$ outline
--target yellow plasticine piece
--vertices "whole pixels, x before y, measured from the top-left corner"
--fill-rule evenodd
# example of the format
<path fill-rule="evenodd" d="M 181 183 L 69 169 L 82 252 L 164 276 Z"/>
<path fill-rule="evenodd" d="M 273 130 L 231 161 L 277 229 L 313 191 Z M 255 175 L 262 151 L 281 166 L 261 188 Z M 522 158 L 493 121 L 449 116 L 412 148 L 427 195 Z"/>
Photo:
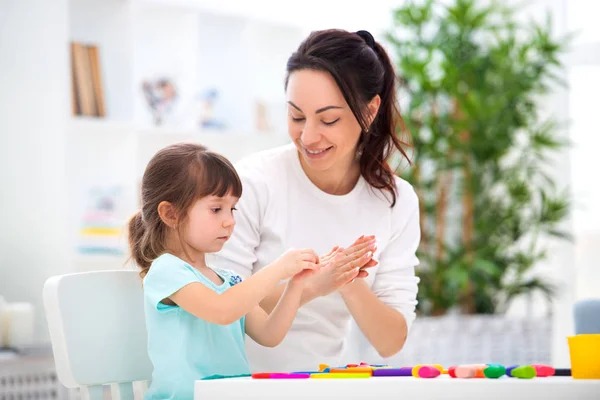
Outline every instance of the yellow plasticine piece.
<path fill-rule="evenodd" d="M 420 364 L 417 364 L 417 365 L 413 367 L 412 372 L 412 376 L 418 378 L 418 372 L 420 367 L 424 365 Z"/>
<path fill-rule="evenodd" d="M 360 367 L 349 367 L 351 368 L 343 369 L 335 369 L 337 368 L 330 369 L 330 373 L 367 373 L 372 374 L 372 368 Z"/>
<path fill-rule="evenodd" d="M 372 375 L 369 373 L 322 373 L 320 374 L 311 374 L 311 378 L 316 379 L 345 379 L 366 378 L 370 378 Z"/>

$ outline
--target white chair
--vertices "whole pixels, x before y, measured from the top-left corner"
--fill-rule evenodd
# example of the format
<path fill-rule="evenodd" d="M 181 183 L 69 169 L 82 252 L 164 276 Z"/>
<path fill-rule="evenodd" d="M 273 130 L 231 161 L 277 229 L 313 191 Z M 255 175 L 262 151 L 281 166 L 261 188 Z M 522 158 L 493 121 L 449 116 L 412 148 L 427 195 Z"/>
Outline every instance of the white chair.
<path fill-rule="evenodd" d="M 600 334 L 600 298 L 590 298 L 588 299 L 584 299 L 577 301 L 574 305 L 573 310 L 575 326 L 575 334 Z"/>
<path fill-rule="evenodd" d="M 84 398 L 93 400 L 102 399 L 105 385 L 110 385 L 112 399 L 137 399 L 145 393 L 152 374 L 152 365 L 147 354 L 147 335 L 144 317 L 142 283 L 137 271 L 122 271 L 103 271 L 71 274 L 52 277 L 47 280 L 43 289 L 43 299 L 55 361 L 58 379 L 68 388 L 80 388 Z"/>

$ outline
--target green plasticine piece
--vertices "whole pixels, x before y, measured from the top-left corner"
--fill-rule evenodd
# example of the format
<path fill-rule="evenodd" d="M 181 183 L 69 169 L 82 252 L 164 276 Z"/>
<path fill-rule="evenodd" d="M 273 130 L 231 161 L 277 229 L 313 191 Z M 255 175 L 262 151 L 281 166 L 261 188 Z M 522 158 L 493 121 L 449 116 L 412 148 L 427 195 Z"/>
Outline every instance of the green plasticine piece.
<path fill-rule="evenodd" d="M 536 371 L 534 367 L 530 366 L 521 366 L 512 370 L 511 375 L 514 377 L 522 379 L 531 379 L 535 377 L 536 375 Z"/>
<path fill-rule="evenodd" d="M 506 370 L 504 366 L 496 364 L 491 364 L 483 370 L 483 372 L 486 378 L 496 379 L 502 376 L 506 373 Z"/>

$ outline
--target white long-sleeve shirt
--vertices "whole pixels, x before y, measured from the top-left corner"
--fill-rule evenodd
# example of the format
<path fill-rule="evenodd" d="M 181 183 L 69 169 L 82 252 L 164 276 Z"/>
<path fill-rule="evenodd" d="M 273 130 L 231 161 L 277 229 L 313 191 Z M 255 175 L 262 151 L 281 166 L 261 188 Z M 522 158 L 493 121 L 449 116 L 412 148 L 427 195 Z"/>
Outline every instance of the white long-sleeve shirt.
<path fill-rule="evenodd" d="M 419 263 L 415 254 L 420 240 L 418 199 L 411 185 L 400 178 L 395 178 L 398 191 L 396 205 L 391 209 L 389 199 L 381 191 L 374 189 L 361 177 L 353 190 L 345 195 L 330 195 L 317 188 L 304 173 L 294 146 L 290 144 L 251 155 L 235 164 L 243 183 L 243 193 L 237 207 L 236 224 L 233 235 L 221 251 L 208 259 L 209 265 L 234 271 L 244 279 L 274 260 L 289 248 L 311 248 L 321 255 L 327 253 L 336 245 L 347 247 L 362 235 L 376 235 L 378 249 L 374 256 L 380 263 L 370 270 L 366 281 L 380 300 L 403 314 L 409 327 L 414 319 L 418 281 L 414 268 Z M 289 371 L 314 370 L 322 363 L 338 366 L 344 353 L 351 319 L 351 315 L 339 293 L 335 293 L 313 300 L 299 309 L 291 329 L 281 344 L 274 348 L 262 347 L 247 337 L 247 352 L 252 371 Z"/>

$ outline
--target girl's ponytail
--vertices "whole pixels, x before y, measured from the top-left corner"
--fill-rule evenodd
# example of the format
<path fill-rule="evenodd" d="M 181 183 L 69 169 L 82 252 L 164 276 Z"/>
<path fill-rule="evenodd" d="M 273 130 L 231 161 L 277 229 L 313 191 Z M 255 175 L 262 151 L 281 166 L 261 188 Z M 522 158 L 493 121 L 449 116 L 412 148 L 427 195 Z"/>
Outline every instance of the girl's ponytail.
<path fill-rule="evenodd" d="M 136 264 L 141 268 L 140 275 L 143 278 L 147 273 L 150 267 L 151 263 L 156 257 L 152 250 L 151 242 L 142 217 L 142 213 L 139 209 L 129 220 L 128 227 L 128 240 L 131 253 L 131 257 Z"/>

